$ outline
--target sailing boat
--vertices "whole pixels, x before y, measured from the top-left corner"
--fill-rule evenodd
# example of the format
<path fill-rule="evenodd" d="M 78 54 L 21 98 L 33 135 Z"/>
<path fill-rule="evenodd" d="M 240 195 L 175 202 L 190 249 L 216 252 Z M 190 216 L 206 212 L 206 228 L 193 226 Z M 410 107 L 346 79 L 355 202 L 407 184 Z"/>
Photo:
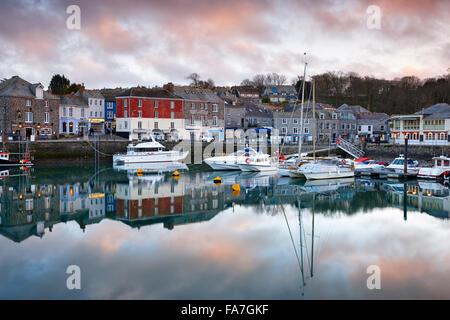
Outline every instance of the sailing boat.
<path fill-rule="evenodd" d="M 306 74 L 307 62 L 305 61 L 303 77 L 302 88 L 302 96 L 301 109 L 300 122 L 301 122 L 300 126 L 299 143 L 298 154 L 293 155 L 286 160 L 282 159 L 278 166 L 278 173 L 283 177 L 287 177 L 291 176 L 291 171 L 296 170 L 299 164 L 304 162 L 302 159 L 302 155 L 301 151 L 302 147 L 303 122 L 304 95 L 305 91 L 305 84 Z M 292 112 L 292 114 L 295 110 L 295 107 Z M 297 100 L 298 102 L 298 95 Z M 283 143 L 284 146 L 284 140 Z"/>

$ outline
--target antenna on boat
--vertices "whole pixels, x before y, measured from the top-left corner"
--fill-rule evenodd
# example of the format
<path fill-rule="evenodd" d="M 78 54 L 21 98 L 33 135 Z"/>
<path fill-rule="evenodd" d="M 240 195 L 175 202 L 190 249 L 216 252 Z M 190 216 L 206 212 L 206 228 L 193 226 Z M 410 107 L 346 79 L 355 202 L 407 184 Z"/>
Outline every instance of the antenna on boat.
<path fill-rule="evenodd" d="M 312 86 L 313 94 L 313 160 L 315 163 L 316 159 L 316 128 L 315 109 L 315 81 L 316 80 L 312 79 L 312 83 L 313 87 Z"/>

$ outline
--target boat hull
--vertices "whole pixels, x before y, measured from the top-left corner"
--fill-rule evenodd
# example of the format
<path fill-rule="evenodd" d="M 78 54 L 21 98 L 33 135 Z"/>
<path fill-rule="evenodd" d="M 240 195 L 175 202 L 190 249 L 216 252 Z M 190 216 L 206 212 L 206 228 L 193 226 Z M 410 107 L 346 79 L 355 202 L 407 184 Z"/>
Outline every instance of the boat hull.
<path fill-rule="evenodd" d="M 137 163 L 164 163 L 179 162 L 183 162 L 187 158 L 189 151 L 183 152 L 169 151 L 167 152 L 157 153 L 153 154 L 141 155 L 113 155 L 113 162 L 116 163 L 128 164 Z"/>
<path fill-rule="evenodd" d="M 262 172 L 277 171 L 277 168 L 273 166 L 269 165 L 251 164 L 239 164 L 239 167 L 242 171 L 247 172 Z"/>
<path fill-rule="evenodd" d="M 314 172 L 303 172 L 304 175 L 307 180 L 319 180 L 330 179 L 349 178 L 354 177 L 354 171 L 341 171 L 337 171 Z"/>
<path fill-rule="evenodd" d="M 204 162 L 214 170 L 220 171 L 227 170 L 240 170 L 239 165 L 238 165 L 235 163 L 230 163 L 211 161 L 206 161 Z"/>

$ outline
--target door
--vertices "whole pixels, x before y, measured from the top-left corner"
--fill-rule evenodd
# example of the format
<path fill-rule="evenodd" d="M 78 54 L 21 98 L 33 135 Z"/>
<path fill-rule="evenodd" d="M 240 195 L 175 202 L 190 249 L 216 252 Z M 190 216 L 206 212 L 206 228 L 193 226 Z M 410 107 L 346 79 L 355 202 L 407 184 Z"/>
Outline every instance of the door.
<path fill-rule="evenodd" d="M 26 128 L 25 130 L 26 138 L 30 138 L 33 133 L 33 128 Z"/>

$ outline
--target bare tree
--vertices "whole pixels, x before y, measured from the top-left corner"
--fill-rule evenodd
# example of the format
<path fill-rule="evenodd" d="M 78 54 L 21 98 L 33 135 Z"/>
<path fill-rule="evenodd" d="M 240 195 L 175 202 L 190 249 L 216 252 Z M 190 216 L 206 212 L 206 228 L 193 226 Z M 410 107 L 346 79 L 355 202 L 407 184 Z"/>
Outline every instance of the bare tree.
<path fill-rule="evenodd" d="M 244 86 L 253 86 L 254 84 L 251 80 L 247 78 L 247 79 L 242 80 L 241 84 L 239 85 Z"/>
<path fill-rule="evenodd" d="M 196 87 L 198 87 L 200 80 L 200 75 L 196 73 L 191 73 L 190 75 L 185 78 L 192 81 L 191 82 L 190 85 Z"/>

